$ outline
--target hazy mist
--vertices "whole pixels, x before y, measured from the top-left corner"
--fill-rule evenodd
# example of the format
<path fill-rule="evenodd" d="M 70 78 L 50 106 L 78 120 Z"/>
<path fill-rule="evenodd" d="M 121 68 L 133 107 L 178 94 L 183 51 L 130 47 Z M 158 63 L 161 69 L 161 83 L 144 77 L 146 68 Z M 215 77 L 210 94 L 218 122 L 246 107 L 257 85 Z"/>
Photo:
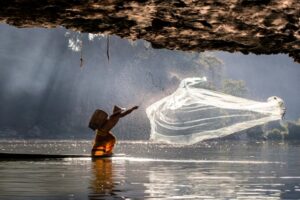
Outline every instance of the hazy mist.
<path fill-rule="evenodd" d="M 145 108 L 152 103 L 174 91 L 177 87 L 180 80 L 186 77 L 208 75 L 203 73 L 202 66 L 194 62 L 199 58 L 199 54 L 176 51 L 151 49 L 142 40 L 133 44 L 117 37 L 110 37 L 109 53 L 110 59 L 107 58 L 107 42 L 106 37 L 89 41 L 86 33 L 82 36 L 83 42 L 83 67 L 80 67 L 80 52 L 74 52 L 68 48 L 68 40 L 65 36 L 66 29 L 19 29 L 5 25 L 0 25 L 0 115 L 0 138 L 7 138 L 93 138 L 93 132 L 87 128 L 88 119 L 95 109 L 100 108 L 110 113 L 114 104 L 124 107 L 139 105 L 140 109 L 120 122 L 114 130 L 118 138 L 125 139 L 149 139 L 150 126 L 145 113 Z M 286 103 L 288 119 L 295 120 L 300 117 L 300 66 L 285 55 L 260 56 L 252 55 L 232 54 L 219 52 L 213 54 L 224 63 L 222 70 L 223 78 L 245 80 L 249 98 L 266 101 L 267 97 L 275 95 L 283 98 Z"/>

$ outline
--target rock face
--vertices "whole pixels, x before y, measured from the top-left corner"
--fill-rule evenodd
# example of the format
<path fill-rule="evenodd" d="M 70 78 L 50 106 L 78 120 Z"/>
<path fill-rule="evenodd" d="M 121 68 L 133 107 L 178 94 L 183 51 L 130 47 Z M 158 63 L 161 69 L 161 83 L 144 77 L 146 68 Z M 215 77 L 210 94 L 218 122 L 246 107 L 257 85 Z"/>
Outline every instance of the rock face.
<path fill-rule="evenodd" d="M 149 41 L 154 48 L 163 48 L 190 51 L 219 50 L 235 52 L 262 54 L 274 54 L 283 53 L 293 57 L 295 61 L 300 62 L 300 0 L 207 0 L 203 1 L 189 0 L 85 0 L 0 0 L 0 22 L 20 27 L 40 27 L 51 28 L 60 26 L 77 31 L 95 33 L 114 34 L 124 38 L 134 39 L 143 39 Z"/>

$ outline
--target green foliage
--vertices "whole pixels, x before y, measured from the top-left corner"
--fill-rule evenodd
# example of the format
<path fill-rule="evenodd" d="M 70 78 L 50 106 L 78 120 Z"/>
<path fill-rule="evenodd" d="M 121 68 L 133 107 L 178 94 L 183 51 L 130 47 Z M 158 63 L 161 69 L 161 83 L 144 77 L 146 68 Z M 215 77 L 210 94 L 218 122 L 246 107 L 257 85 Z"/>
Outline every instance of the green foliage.
<path fill-rule="evenodd" d="M 222 92 L 232 95 L 236 96 L 243 97 L 247 95 L 248 90 L 244 81 L 242 80 L 237 80 L 227 79 L 222 82 Z"/>

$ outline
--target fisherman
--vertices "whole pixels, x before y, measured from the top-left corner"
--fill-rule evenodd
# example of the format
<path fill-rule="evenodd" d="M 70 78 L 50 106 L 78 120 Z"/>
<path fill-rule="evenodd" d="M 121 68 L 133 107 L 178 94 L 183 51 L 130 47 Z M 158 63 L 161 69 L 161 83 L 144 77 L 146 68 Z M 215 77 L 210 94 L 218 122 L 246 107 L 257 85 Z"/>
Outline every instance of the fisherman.
<path fill-rule="evenodd" d="M 93 157 L 98 156 L 111 156 L 113 152 L 113 150 L 116 140 L 115 136 L 112 134 L 111 129 L 118 123 L 119 119 L 129 114 L 134 110 L 138 109 L 138 106 L 135 106 L 130 109 L 127 110 L 119 107 L 118 106 L 114 106 L 112 115 L 108 117 L 107 113 L 101 110 L 96 110 L 93 115 L 90 121 L 89 126 L 91 128 L 96 131 L 96 135 L 91 153 Z"/>

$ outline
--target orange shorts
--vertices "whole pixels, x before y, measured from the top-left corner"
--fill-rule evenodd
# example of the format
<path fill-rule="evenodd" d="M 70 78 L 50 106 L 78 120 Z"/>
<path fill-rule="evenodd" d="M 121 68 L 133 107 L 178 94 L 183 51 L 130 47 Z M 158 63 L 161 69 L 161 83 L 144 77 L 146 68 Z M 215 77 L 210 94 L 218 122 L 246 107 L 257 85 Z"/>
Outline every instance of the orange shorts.
<path fill-rule="evenodd" d="M 94 144 L 92 150 L 92 156 L 102 156 L 111 155 L 113 152 L 113 150 L 116 140 L 115 136 L 110 132 L 106 132 L 101 130 L 96 130 L 96 136 L 94 142 Z"/>

